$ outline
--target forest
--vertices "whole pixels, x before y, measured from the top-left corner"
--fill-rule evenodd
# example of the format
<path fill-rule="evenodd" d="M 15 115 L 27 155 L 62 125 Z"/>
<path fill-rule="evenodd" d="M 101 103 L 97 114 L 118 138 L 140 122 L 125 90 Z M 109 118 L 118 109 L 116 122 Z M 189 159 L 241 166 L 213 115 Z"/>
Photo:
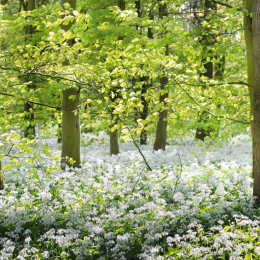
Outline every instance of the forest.
<path fill-rule="evenodd" d="M 0 0 L 0 260 L 26 259 L 117 260 L 162 260 L 166 259 L 217 260 L 242 260 L 260 259 L 260 1 L 254 0 L 41 0 Z"/>

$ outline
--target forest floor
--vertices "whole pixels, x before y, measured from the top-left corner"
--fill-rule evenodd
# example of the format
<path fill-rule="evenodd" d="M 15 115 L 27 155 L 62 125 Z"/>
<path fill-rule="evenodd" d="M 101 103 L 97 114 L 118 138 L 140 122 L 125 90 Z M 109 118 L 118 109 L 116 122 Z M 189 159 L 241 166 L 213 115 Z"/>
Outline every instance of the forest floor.
<path fill-rule="evenodd" d="M 172 140 L 165 151 L 152 151 L 152 144 L 141 146 L 142 151 L 153 171 L 148 170 L 136 148 L 131 142 L 120 143 L 120 154 L 116 156 L 109 156 L 109 136 L 101 132 L 98 136 L 89 133 L 82 136 L 82 168 L 63 171 L 59 169 L 49 173 L 48 168 L 54 168 L 59 163 L 50 159 L 60 155 L 60 145 L 56 143 L 56 139 L 45 134 L 37 140 L 33 148 L 40 156 L 33 159 L 33 164 L 29 164 L 29 159 L 20 158 L 17 165 L 4 170 L 5 190 L 0 192 L 0 259 L 133 259 L 249 259 L 260 259 L 260 228 L 259 209 L 253 204 L 251 171 L 252 167 L 251 139 L 246 135 L 234 136 L 229 142 L 207 147 L 207 143 L 199 145 L 192 137 L 181 140 Z M 10 165 L 10 158 L 4 157 L 2 161 L 3 165 Z"/>

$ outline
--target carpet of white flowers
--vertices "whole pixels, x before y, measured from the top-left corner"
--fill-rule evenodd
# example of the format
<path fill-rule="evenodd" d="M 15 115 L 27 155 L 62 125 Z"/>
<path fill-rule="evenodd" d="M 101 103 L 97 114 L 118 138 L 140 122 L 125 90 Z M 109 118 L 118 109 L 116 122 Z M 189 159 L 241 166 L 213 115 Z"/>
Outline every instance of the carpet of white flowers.
<path fill-rule="evenodd" d="M 260 219 L 259 209 L 253 204 L 251 170 L 252 166 L 251 141 L 249 136 L 243 135 L 233 137 L 230 141 L 215 149 L 200 146 L 192 137 L 182 140 L 172 140 L 165 151 L 152 151 L 152 144 L 140 147 L 153 171 L 148 170 L 136 148 L 131 142 L 120 144 L 121 153 L 117 156 L 109 156 L 109 139 L 107 134 L 103 133 L 98 135 L 82 134 L 82 169 L 57 170 L 51 173 L 46 170 L 54 162 L 48 157 L 44 160 L 34 160 L 34 164 L 29 164 L 27 159 L 21 158 L 16 159 L 22 164 L 4 170 L 5 182 L 5 190 L 0 192 L 0 259 L 83 259 L 141 259 L 145 260 L 162 259 L 260 259 Z M 33 149 L 46 156 L 50 147 L 53 157 L 60 155 L 60 147 L 54 138 L 46 138 L 40 137 Z M 9 157 L 4 157 L 2 161 L 3 165 L 11 163 Z"/>

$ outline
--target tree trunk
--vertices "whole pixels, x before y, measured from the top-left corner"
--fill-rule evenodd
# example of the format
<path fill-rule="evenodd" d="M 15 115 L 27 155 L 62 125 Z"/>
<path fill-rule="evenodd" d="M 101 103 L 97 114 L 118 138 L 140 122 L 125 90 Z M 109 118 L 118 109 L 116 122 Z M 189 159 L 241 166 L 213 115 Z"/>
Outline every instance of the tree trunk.
<path fill-rule="evenodd" d="M 148 103 L 146 99 L 146 97 L 148 86 L 146 82 L 147 78 L 146 75 L 145 77 L 141 77 L 141 79 L 140 79 L 143 83 L 141 91 L 141 103 L 143 107 L 143 109 L 141 113 L 141 119 L 144 120 L 147 118 L 148 114 Z M 143 145 L 147 145 L 147 130 L 145 129 L 143 129 L 140 135 L 140 144 Z"/>
<path fill-rule="evenodd" d="M 167 109 L 163 108 L 164 109 L 159 112 L 159 119 L 157 123 L 156 136 L 156 137 L 153 149 L 156 151 L 161 149 L 164 150 L 165 150 L 167 137 Z M 168 79 L 167 77 L 163 77 L 160 79 L 161 89 L 162 90 L 164 90 L 166 85 L 168 84 Z M 163 105 L 166 106 L 166 104 L 165 99 L 168 98 L 168 92 L 164 94 L 160 94 L 160 102 L 165 104 Z"/>
<path fill-rule="evenodd" d="M 118 0 L 118 6 L 121 10 L 125 10 L 125 0 Z"/>
<path fill-rule="evenodd" d="M 2 163 L 0 159 L 0 190 L 3 190 L 4 188 L 4 178 L 2 168 Z"/>
<path fill-rule="evenodd" d="M 1 0 L 1 5 L 4 5 L 8 3 L 8 0 Z"/>
<path fill-rule="evenodd" d="M 260 1 L 253 1 L 253 10 L 252 25 L 254 53 L 255 65 L 255 79 L 253 93 L 254 91 L 254 100 L 253 104 L 254 108 L 254 128 L 253 149 L 253 176 L 254 182 L 253 195 L 257 197 L 256 202 L 259 203 L 260 201 L 260 18 Z"/>
<path fill-rule="evenodd" d="M 111 130 L 110 133 L 110 155 L 115 155 L 119 154 L 119 150 L 118 137 L 118 131 L 116 128 L 116 130 L 112 132 Z"/>
<path fill-rule="evenodd" d="M 64 107 L 62 118 L 62 159 L 61 164 L 62 162 L 62 168 L 64 169 L 66 165 L 67 165 L 79 168 L 81 167 L 81 155 L 80 121 L 78 109 L 80 104 L 80 91 L 75 88 L 69 88 L 63 91 L 63 109 Z M 77 97 L 73 100 L 68 98 L 72 95 Z M 73 159 L 74 163 L 68 162 L 69 158 Z M 75 111 L 77 112 L 75 115 Z M 68 110 L 65 109 L 68 108 Z"/>
<path fill-rule="evenodd" d="M 160 102 L 164 104 L 164 106 L 159 112 L 159 119 L 157 123 L 156 136 L 154 145 L 153 149 L 156 151 L 160 149 L 165 150 L 167 137 L 167 116 L 168 112 L 166 108 L 166 100 L 168 97 L 168 90 L 165 92 L 168 83 L 168 79 L 166 75 L 165 75 L 160 78 L 160 86 L 161 90 L 160 97 Z M 159 5 L 159 16 L 161 19 L 165 16 L 168 16 L 167 5 L 160 0 Z M 170 46 L 166 45 L 165 57 L 169 55 L 169 47 Z"/>
<path fill-rule="evenodd" d="M 29 138 L 33 138 L 35 135 L 35 127 L 34 114 L 33 107 L 30 103 L 26 102 L 24 105 L 25 117 L 25 121 L 27 125 L 25 130 L 24 133 L 24 137 Z M 28 123 L 29 121 L 29 125 Z"/>
<path fill-rule="evenodd" d="M 208 34 L 203 34 L 202 37 L 201 44 L 204 45 L 205 54 L 202 60 L 203 67 L 205 68 L 206 72 L 200 75 L 207 77 L 207 78 L 212 79 L 213 77 L 214 70 L 213 69 L 213 64 L 211 60 L 212 58 L 212 51 L 207 51 L 208 48 L 213 46 L 215 44 L 215 40 L 212 35 Z M 214 132 L 214 129 L 208 127 L 207 125 L 208 117 L 208 113 L 204 111 L 203 111 L 198 121 L 202 125 L 196 129 L 196 133 L 195 138 L 203 141 L 206 137 L 210 136 L 211 132 Z M 209 20 L 209 18 L 207 17 L 212 10 L 216 10 L 216 3 L 210 0 L 205 0 L 205 3 L 203 20 Z M 202 23 L 202 20 L 198 20 L 198 22 Z M 209 56 L 210 60 L 208 61 L 207 59 Z"/>
<path fill-rule="evenodd" d="M 244 33 L 246 46 L 247 60 L 247 82 L 252 86 L 254 85 L 255 81 L 255 70 L 254 49 L 253 35 L 252 28 L 252 18 L 249 13 L 245 13 L 244 18 Z M 251 119 L 250 121 L 251 125 L 251 129 L 252 141 L 254 137 L 254 119 L 253 121 L 254 113 L 254 109 L 253 102 L 254 104 L 253 97 L 253 89 L 252 87 L 248 87 L 249 94 L 250 100 L 250 113 Z M 249 11 L 252 10 L 253 1 L 251 0 L 243 0 L 243 8 Z"/>
<path fill-rule="evenodd" d="M 81 137 L 80 124 L 79 111 L 78 111 L 80 103 L 80 89 L 73 88 L 69 88 L 62 91 L 63 97 L 63 109 L 64 107 L 62 118 L 62 153 L 61 166 L 63 170 L 67 165 L 79 168 L 81 167 Z M 62 0 L 62 5 L 69 3 L 71 8 L 76 9 L 76 0 Z M 62 25 L 62 29 L 66 30 L 66 31 L 70 29 L 72 22 L 66 25 Z M 65 66 L 69 65 L 69 61 L 65 61 L 63 65 Z M 74 100 L 69 98 L 71 95 L 75 96 Z M 68 161 L 70 157 L 74 162 Z M 69 44 L 72 46 L 72 40 Z M 65 109 L 68 108 L 68 110 Z"/>
<path fill-rule="evenodd" d="M 148 103 L 146 99 L 147 89 L 148 89 L 147 80 L 148 80 L 147 76 L 142 76 L 141 78 L 140 76 L 140 81 L 143 82 L 141 89 L 141 99 L 142 109 L 143 107 L 140 117 L 143 121 L 144 120 L 147 118 L 148 114 Z M 143 145 L 147 145 L 147 130 L 143 129 L 140 135 L 140 144 Z M 141 4 L 141 0 L 137 0 L 139 1 L 135 1 L 135 8 L 137 12 L 139 18 L 142 18 Z M 136 24 L 136 29 L 139 30 L 138 24 L 137 26 Z M 149 31 L 152 31 L 148 29 L 148 36 L 150 39 L 149 35 Z M 140 34 L 142 34 L 142 30 L 140 30 Z M 142 67 L 141 68 L 142 70 Z M 145 128 L 145 125 L 144 126 Z"/>
<path fill-rule="evenodd" d="M 24 106 L 25 117 L 25 121 L 26 123 L 29 122 L 29 123 L 26 127 L 25 131 L 24 132 L 24 137 L 31 138 L 33 138 L 35 135 L 35 128 L 34 113 L 33 106 L 27 102 L 26 102 Z M 35 9 L 36 9 L 36 0 L 28 0 L 27 5 L 26 11 L 31 11 Z M 27 35 L 31 35 L 35 33 L 34 32 L 35 28 L 31 25 L 30 25 L 26 27 L 26 33 Z M 27 87 L 30 89 L 35 89 L 35 87 L 33 83 L 29 86 Z"/>
<path fill-rule="evenodd" d="M 110 132 L 110 155 L 115 155 L 119 154 L 119 150 L 118 135 L 118 129 L 117 129 L 112 132 L 111 129 Z M 118 6 L 121 10 L 125 10 L 125 0 L 118 0 Z M 112 102 L 116 100 L 117 96 L 117 93 L 115 93 L 115 98 L 111 98 L 111 100 Z M 110 129 L 114 126 L 117 122 L 113 123 L 115 124 L 110 125 Z M 120 37 L 119 36 L 119 40 L 121 40 L 124 38 Z M 112 115 L 112 121 L 113 119 L 113 113 Z"/>

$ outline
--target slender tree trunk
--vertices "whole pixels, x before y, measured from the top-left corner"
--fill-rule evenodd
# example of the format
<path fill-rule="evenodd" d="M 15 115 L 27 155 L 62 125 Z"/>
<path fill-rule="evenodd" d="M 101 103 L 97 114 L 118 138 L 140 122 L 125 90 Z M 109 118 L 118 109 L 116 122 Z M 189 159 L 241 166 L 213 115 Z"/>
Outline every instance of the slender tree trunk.
<path fill-rule="evenodd" d="M 147 82 L 148 78 L 147 76 L 142 76 L 141 78 L 140 76 L 140 81 L 143 82 L 141 89 L 141 99 L 142 109 L 143 107 L 140 117 L 143 121 L 144 120 L 147 118 L 148 114 L 148 103 L 146 99 L 147 90 L 149 86 L 148 86 Z M 146 129 L 143 129 L 140 135 L 140 144 L 143 145 L 147 145 L 147 134 L 148 134 Z M 142 0 L 137 0 L 139 1 L 135 1 L 135 8 L 137 12 L 139 18 L 142 18 L 141 1 Z M 138 31 L 140 29 L 140 34 L 142 34 L 142 30 L 137 26 L 136 27 Z M 149 34 L 148 32 L 148 36 L 149 38 Z M 149 32 L 149 29 L 148 30 Z M 142 67 L 141 68 L 142 70 Z"/>
<path fill-rule="evenodd" d="M 30 123 L 28 124 L 24 132 L 24 137 L 29 138 L 33 138 L 34 135 L 35 137 L 35 127 L 34 114 L 33 107 L 30 103 L 26 102 L 24 105 L 25 117 L 26 124 Z"/>
<path fill-rule="evenodd" d="M 167 137 L 167 116 L 168 112 L 166 106 L 166 100 L 168 97 L 168 88 L 167 90 L 168 79 L 166 75 L 165 75 L 160 78 L 160 86 L 161 90 L 160 95 L 160 102 L 164 104 L 164 107 L 160 110 L 159 114 L 159 118 L 157 123 L 156 136 L 154 145 L 153 149 L 156 151 L 160 149 L 165 150 Z M 160 0 L 159 5 L 159 17 L 162 19 L 164 16 L 168 16 L 167 5 Z M 166 45 L 165 57 L 169 55 L 169 47 L 170 46 Z"/>
<path fill-rule="evenodd" d="M 64 170 L 65 165 L 76 167 L 81 167 L 81 137 L 80 124 L 79 111 L 78 111 L 80 103 L 80 89 L 72 88 L 71 87 L 62 91 L 63 97 L 63 109 L 64 107 L 62 118 L 62 156 L 61 165 Z M 71 8 L 76 9 L 76 0 L 62 0 L 62 5 L 69 3 Z M 65 30 L 70 30 L 72 24 L 70 23 L 61 27 Z M 64 66 L 69 65 L 69 61 L 64 62 Z M 76 98 L 73 100 L 68 97 L 73 96 L 72 95 Z M 69 160 L 70 157 L 73 161 L 72 164 Z M 69 44 L 72 46 L 72 40 Z M 65 109 L 68 108 L 68 110 Z"/>
<path fill-rule="evenodd" d="M 201 75 L 204 76 L 212 80 L 214 71 L 213 68 L 213 64 L 211 60 L 212 58 L 212 51 L 206 49 L 213 47 L 215 43 L 215 40 L 213 36 L 208 33 L 209 34 L 203 34 L 202 37 L 201 43 L 204 47 L 205 53 L 203 58 L 202 59 L 202 63 L 206 71 L 206 72 Z M 208 118 L 208 114 L 204 110 L 198 120 L 201 125 L 201 126 L 197 128 L 195 138 L 203 141 L 206 137 L 210 136 L 211 132 L 214 132 L 214 129 L 210 128 L 207 126 Z M 203 20 L 196 20 L 201 23 L 204 19 L 206 21 L 211 19 L 207 17 L 211 14 L 208 13 L 213 11 L 211 10 L 216 10 L 216 3 L 215 3 L 211 0 L 205 0 L 205 3 Z M 209 56 L 210 60 L 206 60 Z"/>
<path fill-rule="evenodd" d="M 255 81 L 255 70 L 254 49 L 253 35 L 252 28 L 252 18 L 248 12 L 244 16 L 244 33 L 246 46 L 247 60 L 247 82 L 252 86 L 254 85 Z M 252 141 L 254 138 L 254 119 L 253 121 L 254 114 L 254 110 L 253 103 L 254 105 L 253 96 L 253 89 L 252 87 L 248 87 L 249 94 L 250 100 L 250 112 L 251 119 L 250 121 L 251 125 L 251 129 Z M 243 8 L 249 11 L 252 10 L 253 1 L 251 0 L 243 0 Z"/>
<path fill-rule="evenodd" d="M 115 129 L 113 132 L 110 130 L 110 155 L 115 155 L 119 154 L 119 150 L 118 135 L 118 129 Z M 118 0 L 118 6 L 121 10 L 125 10 L 125 0 Z M 116 120 L 116 122 L 111 125 L 110 124 L 110 129 L 118 122 Z M 117 94 L 115 94 L 116 96 L 114 99 L 114 101 L 115 101 L 117 97 Z M 122 37 L 119 37 L 119 40 L 122 40 Z M 113 119 L 113 114 L 112 116 L 112 121 Z M 113 102 L 113 99 L 110 100 Z"/>
<path fill-rule="evenodd" d="M 220 60 L 218 64 L 216 64 L 215 73 L 215 78 L 220 80 L 223 79 L 223 75 L 225 70 L 225 66 L 226 60 L 224 54 L 221 58 L 220 56 Z M 216 58 L 218 58 L 217 56 Z"/>
<path fill-rule="evenodd" d="M 141 103 L 143 107 L 143 109 L 141 113 L 141 119 L 144 120 L 148 117 L 148 103 L 146 99 L 146 97 L 148 86 L 146 82 L 147 81 L 147 77 L 145 76 L 146 77 L 141 77 L 141 79 L 140 79 L 143 83 L 141 91 Z M 140 135 L 140 144 L 143 145 L 147 145 L 147 134 L 148 134 L 146 129 L 143 129 Z"/>
<path fill-rule="evenodd" d="M 0 159 L 0 190 L 3 190 L 4 188 L 4 178 L 2 168 L 2 163 Z"/>
<path fill-rule="evenodd" d="M 253 94 L 254 99 L 253 103 L 254 109 L 254 127 L 253 150 L 253 176 L 254 182 L 253 195 L 257 197 L 256 202 L 259 203 L 260 201 L 260 0 L 257 1 L 253 1 L 253 10 L 252 25 L 254 53 L 255 65 L 255 75 L 254 90 L 253 88 L 254 96 Z"/>
<path fill-rule="evenodd" d="M 201 43 L 204 47 L 205 52 L 204 56 L 201 61 L 206 71 L 205 73 L 201 74 L 201 75 L 211 79 L 213 78 L 214 69 L 213 71 L 213 64 L 211 60 L 212 58 L 212 51 L 207 49 L 213 47 L 216 42 L 213 36 L 212 36 L 209 31 L 208 34 L 203 34 L 202 37 Z M 204 111 L 203 111 L 200 116 L 198 121 L 201 125 L 201 126 L 197 128 L 195 138 L 204 141 L 205 137 L 211 136 L 209 135 L 217 130 L 207 126 L 207 123 L 209 119 L 208 117 L 208 113 Z M 204 11 L 204 15 L 202 19 L 198 18 L 197 19 L 197 20 L 200 24 L 202 21 L 206 21 L 210 20 L 210 16 L 213 10 L 217 10 L 217 6 L 216 3 L 211 0 L 205 0 Z M 211 58 L 208 61 L 207 58 Z"/>
<path fill-rule="evenodd" d="M 30 103 L 26 102 L 25 103 L 24 107 L 25 117 L 25 121 L 27 125 L 25 130 L 24 133 L 24 137 L 33 138 L 31 137 L 35 136 L 35 128 L 34 113 L 34 109 L 32 105 Z M 36 9 L 36 0 L 28 0 L 27 5 L 27 11 L 31 11 L 35 9 Z M 26 27 L 26 33 L 27 35 L 31 35 L 35 33 L 34 32 L 35 28 L 31 25 L 30 25 Z M 35 86 L 33 82 L 28 88 L 34 90 L 35 88 Z"/>

